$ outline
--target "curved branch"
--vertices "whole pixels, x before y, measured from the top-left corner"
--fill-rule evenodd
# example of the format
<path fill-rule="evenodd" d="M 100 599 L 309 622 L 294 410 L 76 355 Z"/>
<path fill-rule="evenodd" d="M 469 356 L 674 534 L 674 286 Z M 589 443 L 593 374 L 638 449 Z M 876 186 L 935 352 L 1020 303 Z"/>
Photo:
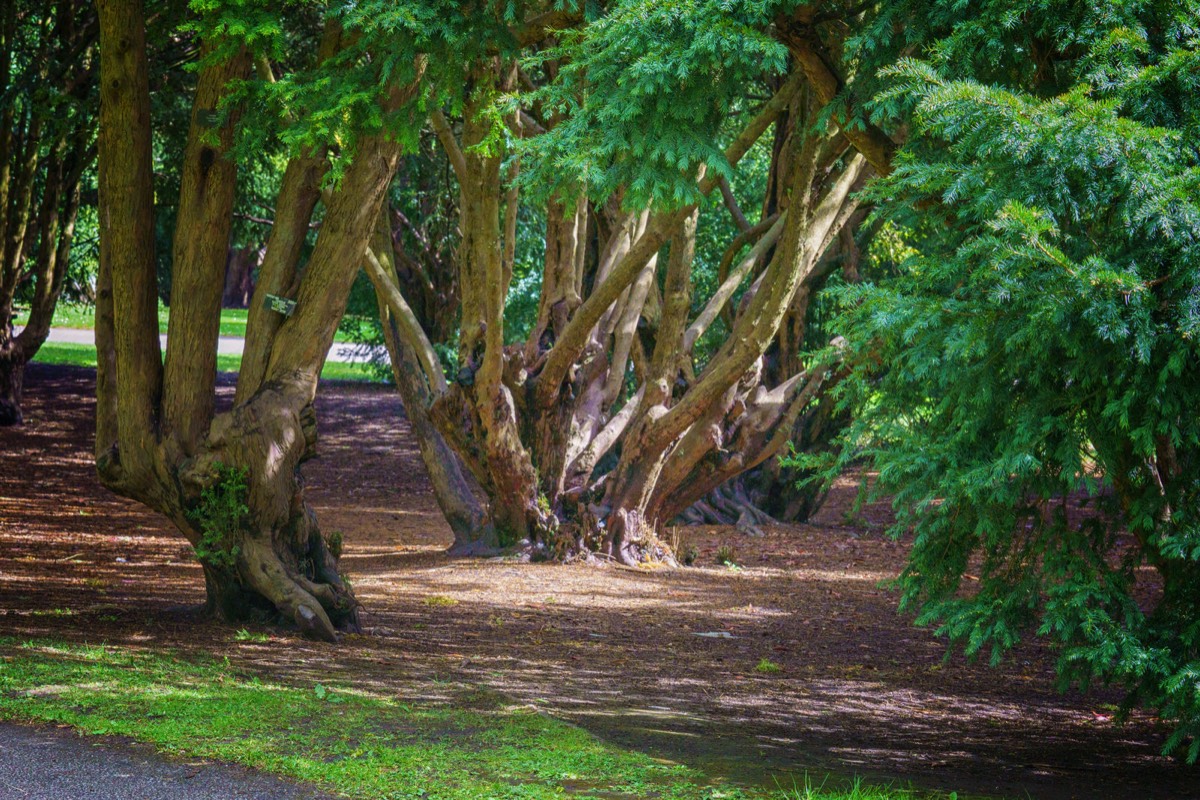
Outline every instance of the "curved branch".
<path fill-rule="evenodd" d="M 729 301 L 752 267 L 778 240 L 783 230 L 787 216 L 785 211 L 775 221 L 762 238 L 758 241 L 736 269 L 730 273 L 683 336 L 682 349 L 685 354 L 691 355 L 695 343 L 716 318 Z"/>
<path fill-rule="evenodd" d="M 430 111 L 430 120 L 435 132 L 447 155 L 460 185 L 465 185 L 470 178 L 465 156 L 444 115 L 440 109 L 435 108 Z"/>
<path fill-rule="evenodd" d="M 594 327 L 637 277 L 645 265 L 695 208 L 695 203 L 670 213 L 654 215 L 645 229 L 572 317 L 548 355 L 543 369 L 537 379 L 536 395 L 539 405 L 551 404 L 570 367 L 583 351 Z M 725 150 L 726 160 L 735 166 L 749 149 L 794 99 L 803 83 L 803 75 L 795 72 L 756 116 Z M 709 175 L 700 180 L 699 190 L 706 196 L 717 184 L 719 178 Z"/>

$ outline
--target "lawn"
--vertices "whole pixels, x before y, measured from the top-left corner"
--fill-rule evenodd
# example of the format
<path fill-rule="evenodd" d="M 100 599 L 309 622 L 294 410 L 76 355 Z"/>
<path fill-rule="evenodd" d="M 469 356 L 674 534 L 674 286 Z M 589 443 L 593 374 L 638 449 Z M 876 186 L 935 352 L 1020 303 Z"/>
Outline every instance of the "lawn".
<path fill-rule="evenodd" d="M 177 757 L 218 759 L 312 783 L 352 798 L 446 800 L 657 797 L 668 800 L 897 800 L 917 797 L 911 791 L 852 782 L 840 790 L 825 780 L 805 786 L 758 789 L 715 781 L 700 771 L 605 742 L 580 729 L 490 691 L 458 687 L 437 703 L 407 703 L 393 697 L 318 683 L 289 685 L 241 673 L 222 660 L 188 661 L 169 652 L 10 639 L 0 641 L 0 717 L 71 725 L 86 733 L 131 737 Z M 267 635 L 240 631 L 233 639 L 270 643 Z"/>
<path fill-rule="evenodd" d="M 95 309 L 94 305 L 61 302 L 57 304 L 52 323 L 52 327 L 74 329 L 94 329 Z M 221 310 L 220 336 L 235 338 L 245 338 L 248 309 L 228 309 Z M 168 330 L 169 308 L 160 303 L 158 310 L 159 332 L 165 335 Z M 28 317 L 28 310 L 22 310 L 16 315 L 15 325 L 24 325 Z M 335 342 L 348 342 L 346 335 L 340 331 L 335 334 Z"/>
<path fill-rule="evenodd" d="M 95 368 L 97 363 L 96 350 L 92 345 L 46 342 L 39 350 L 33 360 L 42 363 L 90 367 Z M 327 361 L 320 376 L 328 380 L 371 381 L 375 379 L 365 366 L 351 363 Z M 217 361 L 217 370 L 223 372 L 238 372 L 240 368 L 241 355 L 219 355 Z"/>

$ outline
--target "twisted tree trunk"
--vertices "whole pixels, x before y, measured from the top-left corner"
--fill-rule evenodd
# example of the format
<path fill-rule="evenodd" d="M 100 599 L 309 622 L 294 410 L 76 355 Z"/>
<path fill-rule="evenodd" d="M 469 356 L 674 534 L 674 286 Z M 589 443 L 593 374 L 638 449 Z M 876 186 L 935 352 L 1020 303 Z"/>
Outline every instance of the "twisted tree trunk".
<path fill-rule="evenodd" d="M 399 345 L 390 344 L 399 384 L 408 384 L 413 366 L 421 366 L 425 380 L 402 386 L 406 407 L 426 397 L 428 415 L 484 493 L 499 542 L 547 558 L 601 553 L 627 564 L 674 558 L 657 534 L 675 515 L 722 483 L 760 465 L 781 451 L 797 422 L 815 407 L 830 373 L 824 365 L 779 376 L 762 365 L 797 297 L 802 305 L 824 275 L 821 257 L 855 205 L 851 195 L 865 174 L 865 162 L 828 135 L 789 136 L 784 202 L 756 225 L 747 224 L 730 250 L 724 282 L 695 319 L 691 315 L 692 271 L 698 213 L 696 205 L 665 212 L 594 209 L 580 188 L 548 205 L 541 299 L 532 333 L 525 342 L 505 345 L 502 313 L 510 274 L 506 265 L 508 227 L 501 224 L 501 200 L 511 204 L 517 195 L 500 181 L 501 151 L 480 147 L 492 123 L 472 99 L 465 108 L 460 137 L 439 109 L 432 112 L 431 123 L 459 180 L 462 240 L 458 259 L 464 300 L 459 373 L 446 384 L 390 267 L 370 270 L 386 309 L 383 315 Z M 726 156 L 734 165 L 785 110 L 807 122 L 815 117 L 800 76 L 793 76 L 729 146 Z M 725 346 L 700 370 L 693 354 L 694 344 L 748 282 L 749 288 L 729 316 L 734 326 Z M 497 61 L 478 64 L 472 82 L 504 91 L 507 73 Z M 670 243 L 664 277 L 658 281 L 659 250 Z M 589 250 L 592 218 L 605 238 Z M 699 189 L 708 194 L 719 181 L 701 178 Z"/>
<path fill-rule="evenodd" d="M 236 172 L 226 155 L 237 113 L 216 121 L 206 109 L 219 108 L 231 82 L 249 70 L 244 53 L 201 67 L 184 168 L 174 250 L 174 297 L 165 369 L 159 353 L 151 180 L 149 97 L 141 0 L 100 0 L 102 86 L 100 156 L 101 269 L 98 284 L 97 470 L 104 484 L 167 515 L 195 548 L 205 569 L 209 610 L 227 620 L 270 609 L 315 638 L 334 641 L 337 631 L 357 628 L 357 601 L 338 571 L 339 540 L 326 541 L 305 501 L 301 465 L 316 452 L 316 382 L 397 163 L 399 146 L 381 135 L 360 140 L 336 190 L 328 193 L 321 232 L 302 274 L 293 230 L 307 226 L 315 204 L 312 179 L 324 172 L 309 153 L 289 163 L 277 208 L 283 226 L 269 244 L 262 285 L 294 288 L 295 312 L 280 319 L 252 313 L 246 343 L 254 368 L 241 373 L 233 410 L 214 414 L 215 353 Z M 397 111 L 413 97 L 416 82 L 381 99 L 385 111 Z"/>

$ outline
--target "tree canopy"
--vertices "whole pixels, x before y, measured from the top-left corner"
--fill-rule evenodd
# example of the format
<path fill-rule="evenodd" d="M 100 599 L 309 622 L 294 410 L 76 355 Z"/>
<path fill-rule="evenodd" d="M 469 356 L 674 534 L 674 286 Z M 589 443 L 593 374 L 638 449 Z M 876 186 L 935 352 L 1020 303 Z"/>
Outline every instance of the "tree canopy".
<path fill-rule="evenodd" d="M 1200 145 L 1196 97 L 1200 8 L 1190 3 L 1074 4 L 981 4 L 926 46 L 925 60 L 902 58 L 881 69 L 876 114 L 904 114 L 912 128 L 892 174 L 869 188 L 880 219 L 904 231 L 905 252 L 898 277 L 845 290 L 838 328 L 852 343 L 855 372 L 847 397 L 857 410 L 843 456 L 866 452 L 879 472 L 877 490 L 895 496 L 897 531 L 914 531 L 910 563 L 899 581 L 904 604 L 972 654 L 987 650 L 996 662 L 1029 630 L 1060 644 L 1058 670 L 1064 684 L 1114 683 L 1130 689 L 1129 704 L 1146 703 L 1178 724 L 1167 748 L 1184 746 L 1191 761 L 1200 753 L 1199 494 L 1196 473 L 1200 432 L 1192 411 L 1200 377 L 1196 335 L 1200 295 Z M 933 3 L 921 18 L 934 22 L 951 4 Z"/>

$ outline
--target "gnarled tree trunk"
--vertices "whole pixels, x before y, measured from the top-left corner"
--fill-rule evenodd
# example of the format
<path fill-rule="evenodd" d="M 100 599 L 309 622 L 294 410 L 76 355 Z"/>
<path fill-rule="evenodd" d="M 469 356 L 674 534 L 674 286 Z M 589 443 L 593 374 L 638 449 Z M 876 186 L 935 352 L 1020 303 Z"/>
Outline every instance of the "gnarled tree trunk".
<path fill-rule="evenodd" d="M 333 641 L 337 631 L 357 628 L 357 601 L 337 570 L 340 542 L 325 540 L 305 500 L 301 465 L 316 452 L 316 418 L 313 404 L 319 375 L 398 159 L 399 144 L 382 136 L 361 138 L 336 190 L 328 193 L 322 227 L 309 261 L 301 273 L 295 231 L 307 227 L 316 202 L 315 181 L 323 171 L 311 153 L 294 159 L 286 170 L 261 284 L 272 290 L 292 286 L 296 309 L 288 316 L 250 315 L 246 359 L 255 366 L 241 372 L 233 410 L 214 413 L 215 353 L 236 173 L 227 153 L 237 112 L 215 120 L 209 109 L 219 108 L 231 82 L 249 71 L 243 52 L 201 67 L 184 166 L 174 250 L 174 293 L 165 368 L 160 360 L 157 327 L 147 70 L 141 0 L 100 0 L 102 86 L 100 154 L 101 267 L 97 306 L 98 386 L 96 458 L 100 478 L 113 490 L 142 502 L 168 516 L 193 545 L 204 564 L 209 608 L 224 619 L 271 609 L 312 637 Z M 396 111 L 412 98 L 416 84 L 380 99 L 385 111 Z"/>
<path fill-rule="evenodd" d="M 649 559 L 672 561 L 670 549 L 656 536 L 665 524 L 705 493 L 780 453 L 798 420 L 813 412 L 830 375 L 829 366 L 792 364 L 788 375 L 764 369 L 763 360 L 796 301 L 823 279 L 821 258 L 856 206 L 852 194 L 866 174 L 866 162 L 836 136 L 812 133 L 789 137 L 781 198 L 758 225 L 745 224 L 730 251 L 724 283 L 693 320 L 691 308 L 693 251 L 699 217 L 697 204 L 670 211 L 597 209 L 581 189 L 548 204 L 542 291 L 536 324 L 527 342 L 505 345 L 502 313 L 510 275 L 505 269 L 506 227 L 501 224 L 501 204 L 515 202 L 515 192 L 500 181 L 501 154 L 494 142 L 479 148 L 491 124 L 473 99 L 465 105 L 460 138 L 440 110 L 432 111 L 432 125 L 459 179 L 463 242 L 459 255 L 463 308 L 459 374 L 443 387 L 428 373 L 429 414 L 486 495 L 501 545 L 520 545 L 543 557 L 601 553 L 630 565 Z M 799 73 L 785 81 L 776 95 L 731 143 L 725 156 L 734 165 L 785 110 L 807 123 L 818 110 Z M 728 307 L 732 330 L 725 345 L 701 368 L 692 353 L 696 340 Z M 403 318 L 403 294 L 389 270 L 379 270 L 375 280 L 393 318 Z M 471 76 L 475 85 L 505 92 L 508 73 L 493 60 L 479 64 Z M 397 324 L 395 331 L 417 356 L 401 359 L 423 366 L 420 326 Z M 593 250 L 587 247 L 593 217 L 604 237 Z M 699 189 L 707 195 L 719 184 L 715 178 L 701 178 Z M 660 250 L 670 244 L 662 281 L 658 279 Z M 732 303 L 740 287 L 748 285 L 739 304 Z"/>

